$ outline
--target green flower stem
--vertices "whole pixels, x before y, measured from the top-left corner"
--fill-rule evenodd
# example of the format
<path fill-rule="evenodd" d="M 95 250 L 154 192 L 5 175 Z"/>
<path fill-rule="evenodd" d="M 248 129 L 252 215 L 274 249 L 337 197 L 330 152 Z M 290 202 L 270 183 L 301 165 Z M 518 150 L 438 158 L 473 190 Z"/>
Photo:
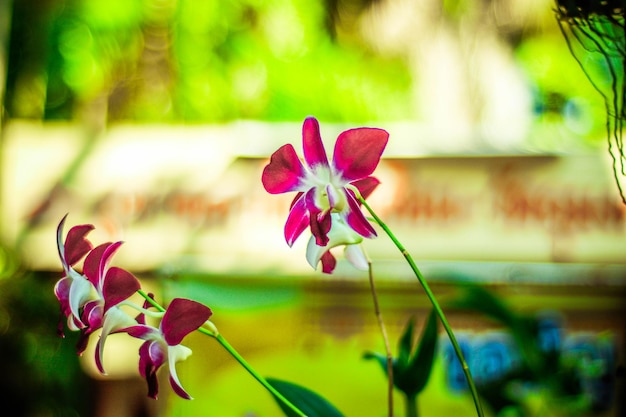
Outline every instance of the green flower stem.
<path fill-rule="evenodd" d="M 154 307 L 161 312 L 165 312 L 167 310 L 159 304 L 152 298 L 146 293 L 141 289 L 140 289 L 136 291 L 139 294 Z"/>
<path fill-rule="evenodd" d="M 273 395 L 281 401 L 299 416 L 306 417 L 306 415 L 288 400 L 279 392 L 248 363 L 228 342 L 217 330 L 213 324 L 208 321 L 207 322 L 211 330 L 200 326 L 197 330 L 201 333 L 214 338 L 254 377 L 257 381 Z M 163 312 L 167 310 L 159 304 L 141 289 L 136 291 L 153 306 L 158 310 Z"/>
<path fill-rule="evenodd" d="M 371 260 L 368 259 L 368 272 L 370 287 L 372 295 L 374 307 L 374 311 L 380 328 L 385 348 L 386 356 L 386 361 L 388 381 L 388 416 L 393 417 L 393 409 L 394 411 L 393 400 L 394 381 L 393 372 L 393 360 L 389 340 L 379 304 L 378 297 L 375 285 Z"/>
<path fill-rule="evenodd" d="M 419 281 L 437 314 L 452 344 L 456 354 L 460 362 L 471 392 L 477 412 L 479 417 L 483 417 L 484 415 L 477 389 L 466 361 L 450 325 L 447 320 L 444 313 L 421 272 L 408 252 L 395 236 L 389 228 L 372 209 L 362 196 L 357 194 L 359 200 L 368 211 L 376 222 L 385 232 L 393 242 L 405 258 Z"/>
<path fill-rule="evenodd" d="M 418 417 L 419 415 L 417 405 L 417 395 L 414 395 L 410 396 L 405 396 L 406 406 L 406 417 Z"/>
<path fill-rule="evenodd" d="M 251 366 L 226 340 L 221 334 L 216 334 L 218 335 L 211 334 L 246 370 L 262 385 L 273 395 L 281 401 L 299 416 L 306 417 L 306 415 L 288 400 L 270 384 L 255 370 Z M 204 334 L 209 334 L 208 332 Z"/>

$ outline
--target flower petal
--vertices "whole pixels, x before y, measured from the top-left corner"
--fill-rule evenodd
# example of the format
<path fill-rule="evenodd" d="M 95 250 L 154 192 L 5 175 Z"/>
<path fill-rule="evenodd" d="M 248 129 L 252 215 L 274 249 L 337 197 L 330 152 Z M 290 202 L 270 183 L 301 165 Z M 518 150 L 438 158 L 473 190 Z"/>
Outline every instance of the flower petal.
<path fill-rule="evenodd" d="M 350 184 L 357 188 L 363 199 L 367 199 L 380 183 L 378 179 L 374 177 L 367 177 L 362 179 L 354 181 Z"/>
<path fill-rule="evenodd" d="M 125 300 L 131 296 L 142 287 L 140 283 L 134 275 L 124 269 L 116 267 L 111 267 L 107 272 L 103 284 L 103 295 L 105 303 L 104 308 L 105 312 L 114 306 Z"/>
<path fill-rule="evenodd" d="M 139 339 L 148 340 L 154 340 L 162 338 L 161 332 L 156 328 L 152 326 L 141 324 L 137 324 L 117 330 L 120 332 L 125 332 L 131 336 Z"/>
<path fill-rule="evenodd" d="M 344 250 L 344 254 L 346 258 L 356 269 L 363 270 L 368 270 L 369 266 L 367 257 L 364 252 L 362 247 L 358 243 L 353 245 L 346 245 Z"/>
<path fill-rule="evenodd" d="M 347 198 L 350 209 L 347 213 L 344 214 L 345 220 L 352 229 L 363 237 L 370 238 L 376 237 L 377 233 L 370 223 L 366 218 L 362 212 L 359 204 L 352 193 L 353 192 L 348 191 Z"/>
<path fill-rule="evenodd" d="M 267 192 L 274 194 L 278 194 L 293 191 L 300 191 L 301 181 L 305 176 L 305 170 L 292 145 L 286 144 L 272 154 L 269 164 L 265 166 L 262 175 L 262 183 Z"/>
<path fill-rule="evenodd" d="M 147 341 L 140 347 L 139 354 L 140 358 L 139 363 L 139 369 L 140 375 L 146 379 L 148 386 L 148 396 L 154 399 L 156 399 L 158 395 L 158 384 L 157 371 L 164 364 L 166 354 L 161 344 L 156 341 Z"/>
<path fill-rule="evenodd" d="M 284 228 L 284 235 L 287 243 L 291 248 L 295 241 L 309 225 L 310 221 L 310 216 L 306 206 L 304 193 L 292 206 Z"/>
<path fill-rule="evenodd" d="M 92 290 L 92 286 L 90 282 L 85 278 L 81 276 L 80 278 L 74 279 L 71 285 L 69 293 L 69 304 L 70 310 L 73 316 L 82 323 L 82 320 L 80 320 L 80 309 L 83 305 L 89 298 Z"/>
<path fill-rule="evenodd" d="M 327 155 L 321 138 L 318 120 L 312 117 L 307 117 L 304 122 L 302 131 L 303 139 L 303 148 L 305 160 L 309 167 L 315 167 L 320 165 L 327 166 L 329 165 Z"/>
<path fill-rule="evenodd" d="M 315 238 L 316 237 L 312 236 L 309 241 L 307 245 L 306 258 L 309 264 L 315 269 L 321 260 L 322 264 L 322 272 L 329 274 L 333 271 L 336 265 L 336 261 L 335 257 L 331 254 L 330 250 L 330 246 L 320 246 L 316 244 Z"/>
<path fill-rule="evenodd" d="M 331 228 L 331 211 L 322 211 L 316 204 L 316 188 L 312 188 L 305 194 L 305 199 L 306 207 L 309 213 L 310 227 L 312 233 L 316 239 L 316 243 L 321 246 L 325 246 L 328 242 L 328 233 Z"/>
<path fill-rule="evenodd" d="M 89 281 L 99 290 L 101 286 L 101 279 L 100 264 L 105 251 L 112 244 L 109 242 L 98 245 L 90 252 L 85 259 L 83 266 L 83 272 Z"/>
<path fill-rule="evenodd" d="M 71 285 L 73 281 L 71 277 L 66 277 L 61 278 L 56 284 L 55 283 L 54 292 L 61 306 L 61 310 L 66 317 L 72 313 L 69 306 L 69 296 Z"/>
<path fill-rule="evenodd" d="M 81 225 L 72 227 L 69 232 L 63 244 L 63 230 L 68 214 L 66 214 L 57 226 L 57 247 L 59 255 L 65 271 L 67 273 L 69 268 L 78 261 L 92 248 L 91 244 L 85 237 L 90 231 L 94 229 L 93 225 Z"/>
<path fill-rule="evenodd" d="M 71 266 L 80 260 L 92 248 L 91 244 L 85 237 L 90 231 L 94 229 L 94 225 L 88 224 L 75 226 L 71 228 L 66 237 L 64 245 L 62 238 L 64 225 L 68 215 L 67 213 L 60 222 L 57 228 L 57 245 L 60 257 L 65 266 Z"/>
<path fill-rule="evenodd" d="M 192 300 L 179 298 L 175 298 L 169 305 L 161 322 L 161 328 L 165 340 L 169 346 L 178 345 L 187 334 L 197 329 L 211 317 L 212 313 L 210 308 L 202 304 Z"/>
<path fill-rule="evenodd" d="M 339 135 L 335 144 L 333 156 L 333 165 L 341 174 L 345 180 L 350 181 L 363 178 L 373 173 L 379 162 L 383 151 L 387 143 L 389 135 L 385 130 L 374 128 L 358 128 L 345 131 Z"/>
<path fill-rule="evenodd" d="M 330 251 L 326 251 L 322 256 L 321 258 L 322 266 L 322 272 L 327 274 L 331 274 L 334 270 L 337 262 L 335 257 L 334 257 Z"/>
<path fill-rule="evenodd" d="M 96 347 L 95 358 L 96 365 L 101 373 L 105 375 L 102 358 L 105 343 L 107 338 L 110 334 L 120 330 L 125 330 L 133 326 L 136 322 L 135 320 L 120 308 L 114 307 L 105 313 L 102 329 L 99 341 Z"/>
<path fill-rule="evenodd" d="M 184 360 L 191 355 L 192 351 L 188 348 L 184 346 L 180 345 L 170 346 L 168 349 L 168 356 L 169 378 L 170 384 L 175 393 L 182 398 L 187 399 L 193 399 L 183 388 L 178 378 L 176 369 L 175 364 L 180 361 Z"/>

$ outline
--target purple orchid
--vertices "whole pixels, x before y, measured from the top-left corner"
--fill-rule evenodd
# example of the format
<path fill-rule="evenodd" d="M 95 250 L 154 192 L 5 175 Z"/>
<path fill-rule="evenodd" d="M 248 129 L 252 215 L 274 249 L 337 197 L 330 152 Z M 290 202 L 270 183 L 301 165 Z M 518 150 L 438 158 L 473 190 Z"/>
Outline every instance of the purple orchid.
<path fill-rule="evenodd" d="M 136 324 L 135 320 L 118 308 L 118 304 L 127 299 L 140 288 L 140 283 L 132 274 L 120 268 L 108 266 L 112 256 L 120 246 L 121 242 L 101 244 L 95 249 L 85 236 L 95 227 L 90 224 L 75 226 L 70 229 L 64 244 L 62 238 L 66 215 L 61 221 L 57 229 L 57 246 L 65 274 L 57 283 L 54 290 L 70 330 L 82 332 L 77 344 L 77 354 L 82 354 L 92 333 L 101 328 L 103 329 L 96 351 L 96 363 L 100 371 L 104 373 L 102 366 L 102 351 L 107 335 L 114 330 Z M 72 267 L 84 257 L 83 274 L 78 272 Z M 59 332 L 62 336 L 63 324 L 59 323 Z"/>
<path fill-rule="evenodd" d="M 343 132 L 337 137 L 331 163 L 329 163 L 322 141 L 318 122 L 313 116 L 304 120 L 303 129 L 303 147 L 306 166 L 302 164 L 292 145 L 287 144 L 278 149 L 272 156 L 262 175 L 262 182 L 266 190 L 273 195 L 288 192 L 297 192 L 287 219 L 284 231 L 286 241 L 290 247 L 306 228 L 310 227 L 317 245 L 324 246 L 328 245 L 332 219 L 331 213 L 335 213 L 352 229 L 361 236 L 368 238 L 376 236 L 376 232 L 361 211 L 355 191 L 363 195 L 363 190 L 373 190 L 379 183 L 377 179 L 370 176 L 378 165 L 389 136 L 385 130 L 374 128 L 355 128 Z"/>
<path fill-rule="evenodd" d="M 175 393 L 184 399 L 191 399 L 190 395 L 183 389 L 176 372 L 175 363 L 186 359 L 191 353 L 191 349 L 180 344 L 186 335 L 202 326 L 212 315 L 211 309 L 197 302 L 186 299 L 176 298 L 171 302 L 164 315 L 158 328 L 143 324 L 139 324 L 118 330 L 115 332 L 125 332 L 134 337 L 145 340 L 139 350 L 139 371 L 142 377 L 146 379 L 148 386 L 148 395 L 156 400 L 158 393 L 158 386 L 157 371 L 166 363 L 169 370 L 169 381 Z"/>
<path fill-rule="evenodd" d="M 76 331 L 87 326 L 81 319 L 80 309 L 90 298 L 92 294 L 92 286 L 85 276 L 76 271 L 73 266 L 81 260 L 93 247 L 90 241 L 86 239 L 86 235 L 95 228 L 89 224 L 75 226 L 70 229 L 64 243 L 63 238 L 63 229 L 67 216 L 66 214 L 58 225 L 56 237 L 57 241 L 57 247 L 64 271 L 64 275 L 56 284 L 54 288 L 54 292 L 60 304 L 62 314 L 67 320 L 68 329 Z M 63 336 L 63 325 L 61 321 L 58 328 L 59 335 Z"/>
<path fill-rule="evenodd" d="M 82 320 L 88 326 L 82 330 L 81 341 L 78 347 L 84 349 L 89 335 L 98 329 L 102 328 L 100 338 L 96 348 L 95 358 L 97 367 L 101 373 L 105 373 L 102 363 L 102 354 L 106 339 L 111 332 L 136 324 L 136 320 L 119 308 L 119 304 L 130 297 L 141 288 L 139 281 L 130 272 L 118 267 L 109 267 L 110 261 L 123 242 L 103 243 L 92 250 L 87 256 L 84 263 L 84 273 L 91 284 L 95 287 L 98 298 L 87 302 L 84 306 Z"/>

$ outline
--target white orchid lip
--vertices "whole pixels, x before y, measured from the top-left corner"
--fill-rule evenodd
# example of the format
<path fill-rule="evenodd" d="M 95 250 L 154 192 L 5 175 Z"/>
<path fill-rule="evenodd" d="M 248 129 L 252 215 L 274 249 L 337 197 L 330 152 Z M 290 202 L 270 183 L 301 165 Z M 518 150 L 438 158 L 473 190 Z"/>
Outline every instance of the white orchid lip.
<path fill-rule="evenodd" d="M 347 260 L 356 268 L 360 270 L 367 270 L 368 266 L 368 260 L 360 244 L 364 238 L 356 232 L 340 218 L 338 214 L 332 214 L 332 223 L 330 231 L 328 233 L 329 240 L 327 244 L 322 246 L 316 244 L 316 240 L 314 236 L 311 237 L 307 245 L 306 256 L 307 261 L 315 270 L 321 261 L 322 263 L 322 271 L 326 273 L 333 272 L 335 265 L 335 258 L 330 254 L 330 250 L 336 247 L 345 246 L 344 253 Z"/>

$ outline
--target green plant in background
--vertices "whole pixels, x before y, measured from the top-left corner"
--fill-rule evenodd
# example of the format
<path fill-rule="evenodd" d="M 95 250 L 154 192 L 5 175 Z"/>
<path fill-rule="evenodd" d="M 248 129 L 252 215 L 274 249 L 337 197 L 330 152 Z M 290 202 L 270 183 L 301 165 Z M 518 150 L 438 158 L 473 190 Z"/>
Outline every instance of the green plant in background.
<path fill-rule="evenodd" d="M 403 58 L 387 57 L 373 51 L 364 52 L 356 46 L 336 43 L 327 26 L 330 19 L 324 3 L 301 0 L 265 1 L 248 0 L 229 2 L 115 0 L 108 2 L 57 0 L 42 5 L 32 0 L 16 0 L 14 4 L 9 51 L 6 98 L 7 115 L 12 118 L 79 120 L 84 123 L 125 121 L 158 122 L 219 122 L 242 119 L 278 121 L 302 119 L 302 109 L 331 121 L 404 120 L 410 116 L 410 75 Z"/>
<path fill-rule="evenodd" d="M 613 172 L 620 196 L 626 205 L 626 197 L 623 182 L 626 175 L 626 151 L 623 141 L 623 130 L 626 117 L 626 2 L 622 0 L 616 0 L 597 2 L 586 2 L 570 0 L 556 0 L 556 15 L 559 26 L 572 55 L 583 71 L 593 87 L 603 97 L 606 114 L 606 136 L 609 153 L 613 160 Z"/>
<path fill-rule="evenodd" d="M 78 363 L 73 346 L 78 340 L 77 334 L 70 335 L 67 341 L 61 340 L 53 333 L 59 306 L 40 289 L 52 284 L 54 277 L 47 273 L 13 270 L 10 279 L 0 279 L 0 371 L 3 376 L 0 380 L 0 402 L 4 410 L 12 416 L 19 417 L 87 415 L 91 412 L 94 398 L 91 382 Z"/>
<path fill-rule="evenodd" d="M 477 379 L 477 386 L 482 398 L 497 416 L 528 416 L 535 415 L 537 403 L 542 410 L 541 415 L 554 416 L 570 416 L 583 415 L 591 411 L 604 411 L 609 406 L 615 380 L 614 365 L 611 358 L 612 342 L 610 337 L 599 341 L 606 354 L 594 355 L 583 345 L 564 346 L 559 321 L 550 314 L 529 315 L 517 312 L 505 303 L 494 293 L 483 287 L 475 285 L 462 285 L 460 297 L 449 304 L 450 307 L 477 312 L 501 326 L 511 338 L 516 349 L 515 359 L 508 366 L 492 369 L 491 375 Z"/>
<path fill-rule="evenodd" d="M 418 396 L 427 385 L 436 355 L 438 335 L 437 316 L 434 310 L 430 311 L 419 340 L 415 335 L 415 319 L 410 319 L 398 343 L 398 354 L 393 361 L 393 385 L 402 392 L 405 398 L 406 410 L 405 417 L 415 417 L 419 416 L 417 402 Z M 387 356 L 378 353 L 366 352 L 363 358 L 377 360 L 387 375 Z"/>

